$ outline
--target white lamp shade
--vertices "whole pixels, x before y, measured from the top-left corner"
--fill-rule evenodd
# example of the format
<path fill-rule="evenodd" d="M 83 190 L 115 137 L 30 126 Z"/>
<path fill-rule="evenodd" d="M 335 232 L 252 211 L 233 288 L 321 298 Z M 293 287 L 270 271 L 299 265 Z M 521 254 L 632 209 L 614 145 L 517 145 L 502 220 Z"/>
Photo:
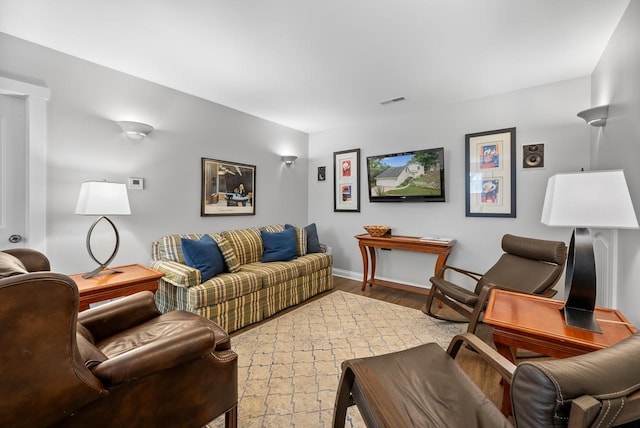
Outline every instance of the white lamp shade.
<path fill-rule="evenodd" d="M 122 183 L 115 183 L 90 181 L 82 183 L 75 213 L 82 215 L 131 215 L 126 185 Z"/>
<path fill-rule="evenodd" d="M 627 228 L 638 228 L 638 224 L 623 170 L 614 171 L 600 171 L 558 174 L 550 178 L 548 182 L 541 219 L 542 223 L 551 226 L 606 228 L 610 229 Z"/>

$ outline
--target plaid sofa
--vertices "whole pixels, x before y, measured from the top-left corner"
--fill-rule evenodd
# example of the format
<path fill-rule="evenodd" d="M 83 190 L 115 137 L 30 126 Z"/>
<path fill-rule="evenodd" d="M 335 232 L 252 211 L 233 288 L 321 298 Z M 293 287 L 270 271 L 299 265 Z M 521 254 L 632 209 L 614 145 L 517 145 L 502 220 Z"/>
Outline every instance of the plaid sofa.
<path fill-rule="evenodd" d="M 221 251 L 228 271 L 201 283 L 199 270 L 185 264 L 181 246 L 181 238 L 200 239 L 204 234 L 177 234 L 164 236 L 152 244 L 152 256 L 151 267 L 163 273 L 156 295 L 156 303 L 161 311 L 184 310 L 196 313 L 214 321 L 227 331 L 231 332 L 253 323 L 258 322 L 288 307 L 296 305 L 319 293 L 333 288 L 332 265 L 332 256 L 323 252 L 306 254 L 306 236 L 303 229 L 297 227 L 298 257 L 292 261 L 261 263 L 263 248 L 260 230 L 274 232 L 284 230 L 284 224 L 263 227 L 226 231 L 216 234 L 211 234 Z"/>

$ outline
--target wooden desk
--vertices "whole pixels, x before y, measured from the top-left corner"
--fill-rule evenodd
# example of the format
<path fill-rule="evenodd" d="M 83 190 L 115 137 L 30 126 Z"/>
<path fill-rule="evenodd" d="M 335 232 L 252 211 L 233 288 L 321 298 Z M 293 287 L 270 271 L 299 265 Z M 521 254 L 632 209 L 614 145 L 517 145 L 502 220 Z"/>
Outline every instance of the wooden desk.
<path fill-rule="evenodd" d="M 594 312 L 603 332 L 601 333 L 565 326 L 562 310 L 565 302 L 537 296 L 516 293 L 503 290 L 493 290 L 488 303 L 483 322 L 493 327 L 493 340 L 499 353 L 515 364 L 517 348 L 525 349 L 557 358 L 564 358 L 583 354 L 608 347 L 628 337 L 638 330 L 617 310 L 597 307 Z M 502 412 L 508 415 L 511 411 L 511 406 L 508 383 L 504 381 L 504 390 L 502 406 Z"/>
<path fill-rule="evenodd" d="M 162 277 L 162 273 L 138 264 L 129 265 L 109 268 L 92 278 L 86 279 L 82 278 L 82 274 L 77 274 L 69 276 L 77 283 L 79 291 L 79 310 L 81 311 L 89 308 L 90 303 L 111 299 L 128 295 L 141 291 L 149 290 L 155 292 L 158 286 L 158 279 Z M 112 273 L 112 270 L 122 271 L 119 273 Z"/>
<path fill-rule="evenodd" d="M 355 235 L 358 240 L 363 262 L 363 275 L 362 292 L 366 289 L 367 283 L 371 286 L 375 285 L 384 286 L 392 288 L 398 288 L 398 285 L 393 282 L 375 279 L 376 259 L 376 255 L 375 248 L 392 249 L 437 254 L 434 272 L 437 273 L 445 263 L 454 245 L 454 241 L 449 242 L 421 241 L 419 237 L 395 235 L 387 235 L 380 237 L 373 237 L 368 234 Z M 369 279 L 367 279 L 369 271 L 369 259 L 371 263 L 371 273 Z"/>

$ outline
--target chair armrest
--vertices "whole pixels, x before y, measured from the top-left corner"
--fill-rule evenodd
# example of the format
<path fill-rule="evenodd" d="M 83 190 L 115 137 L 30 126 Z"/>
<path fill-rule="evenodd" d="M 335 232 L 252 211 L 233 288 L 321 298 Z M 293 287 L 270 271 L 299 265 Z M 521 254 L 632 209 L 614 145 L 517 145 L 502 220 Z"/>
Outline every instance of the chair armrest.
<path fill-rule="evenodd" d="M 160 311 L 156 307 L 152 291 L 143 291 L 103 305 L 83 311 L 78 314 L 78 322 L 90 331 L 96 342 L 149 320 L 160 315 Z"/>
<path fill-rule="evenodd" d="M 450 356 L 454 359 L 464 343 L 471 349 L 477 352 L 480 357 L 497 371 L 506 381 L 510 383 L 516 366 L 501 355 L 494 349 L 472 333 L 463 333 L 465 334 L 456 335 L 451 341 L 447 351 Z"/>
<path fill-rule="evenodd" d="M 150 267 L 155 270 L 162 272 L 165 276 L 160 279 L 178 287 L 187 287 L 185 288 L 201 284 L 201 275 L 200 270 L 178 262 L 165 260 L 158 260 L 152 262 Z"/>
<path fill-rule="evenodd" d="M 590 395 L 584 395 L 572 401 L 568 425 L 566 426 L 573 428 L 586 428 L 590 426 L 599 413 L 601 408 L 601 403 Z"/>
<path fill-rule="evenodd" d="M 443 265 L 437 273 L 436 277 L 443 279 L 444 275 L 447 270 L 452 270 L 463 275 L 467 276 L 471 278 L 477 282 L 482 278 L 483 274 L 478 273 L 463 269 L 455 267 L 448 265 Z"/>
<path fill-rule="evenodd" d="M 92 369 L 92 373 L 106 385 L 112 386 L 148 376 L 152 374 L 207 355 L 213 351 L 215 346 L 215 339 L 214 332 L 206 326 L 186 330 L 177 335 L 169 337 L 164 337 L 113 357 L 99 364 Z"/>
<path fill-rule="evenodd" d="M 15 248 L 11 249 L 6 249 L 2 251 L 19 259 L 23 264 L 28 272 L 50 271 L 50 263 L 47 257 L 42 253 L 36 250 L 27 248 Z"/>

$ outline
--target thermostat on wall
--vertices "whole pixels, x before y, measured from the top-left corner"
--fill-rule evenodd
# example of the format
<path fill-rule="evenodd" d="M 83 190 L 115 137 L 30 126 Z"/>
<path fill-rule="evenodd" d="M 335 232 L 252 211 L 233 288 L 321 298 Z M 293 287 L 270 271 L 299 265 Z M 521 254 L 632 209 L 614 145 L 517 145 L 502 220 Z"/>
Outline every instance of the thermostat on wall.
<path fill-rule="evenodd" d="M 144 179 L 142 178 L 136 178 L 130 177 L 128 180 L 128 189 L 135 190 L 142 190 L 144 187 Z"/>

